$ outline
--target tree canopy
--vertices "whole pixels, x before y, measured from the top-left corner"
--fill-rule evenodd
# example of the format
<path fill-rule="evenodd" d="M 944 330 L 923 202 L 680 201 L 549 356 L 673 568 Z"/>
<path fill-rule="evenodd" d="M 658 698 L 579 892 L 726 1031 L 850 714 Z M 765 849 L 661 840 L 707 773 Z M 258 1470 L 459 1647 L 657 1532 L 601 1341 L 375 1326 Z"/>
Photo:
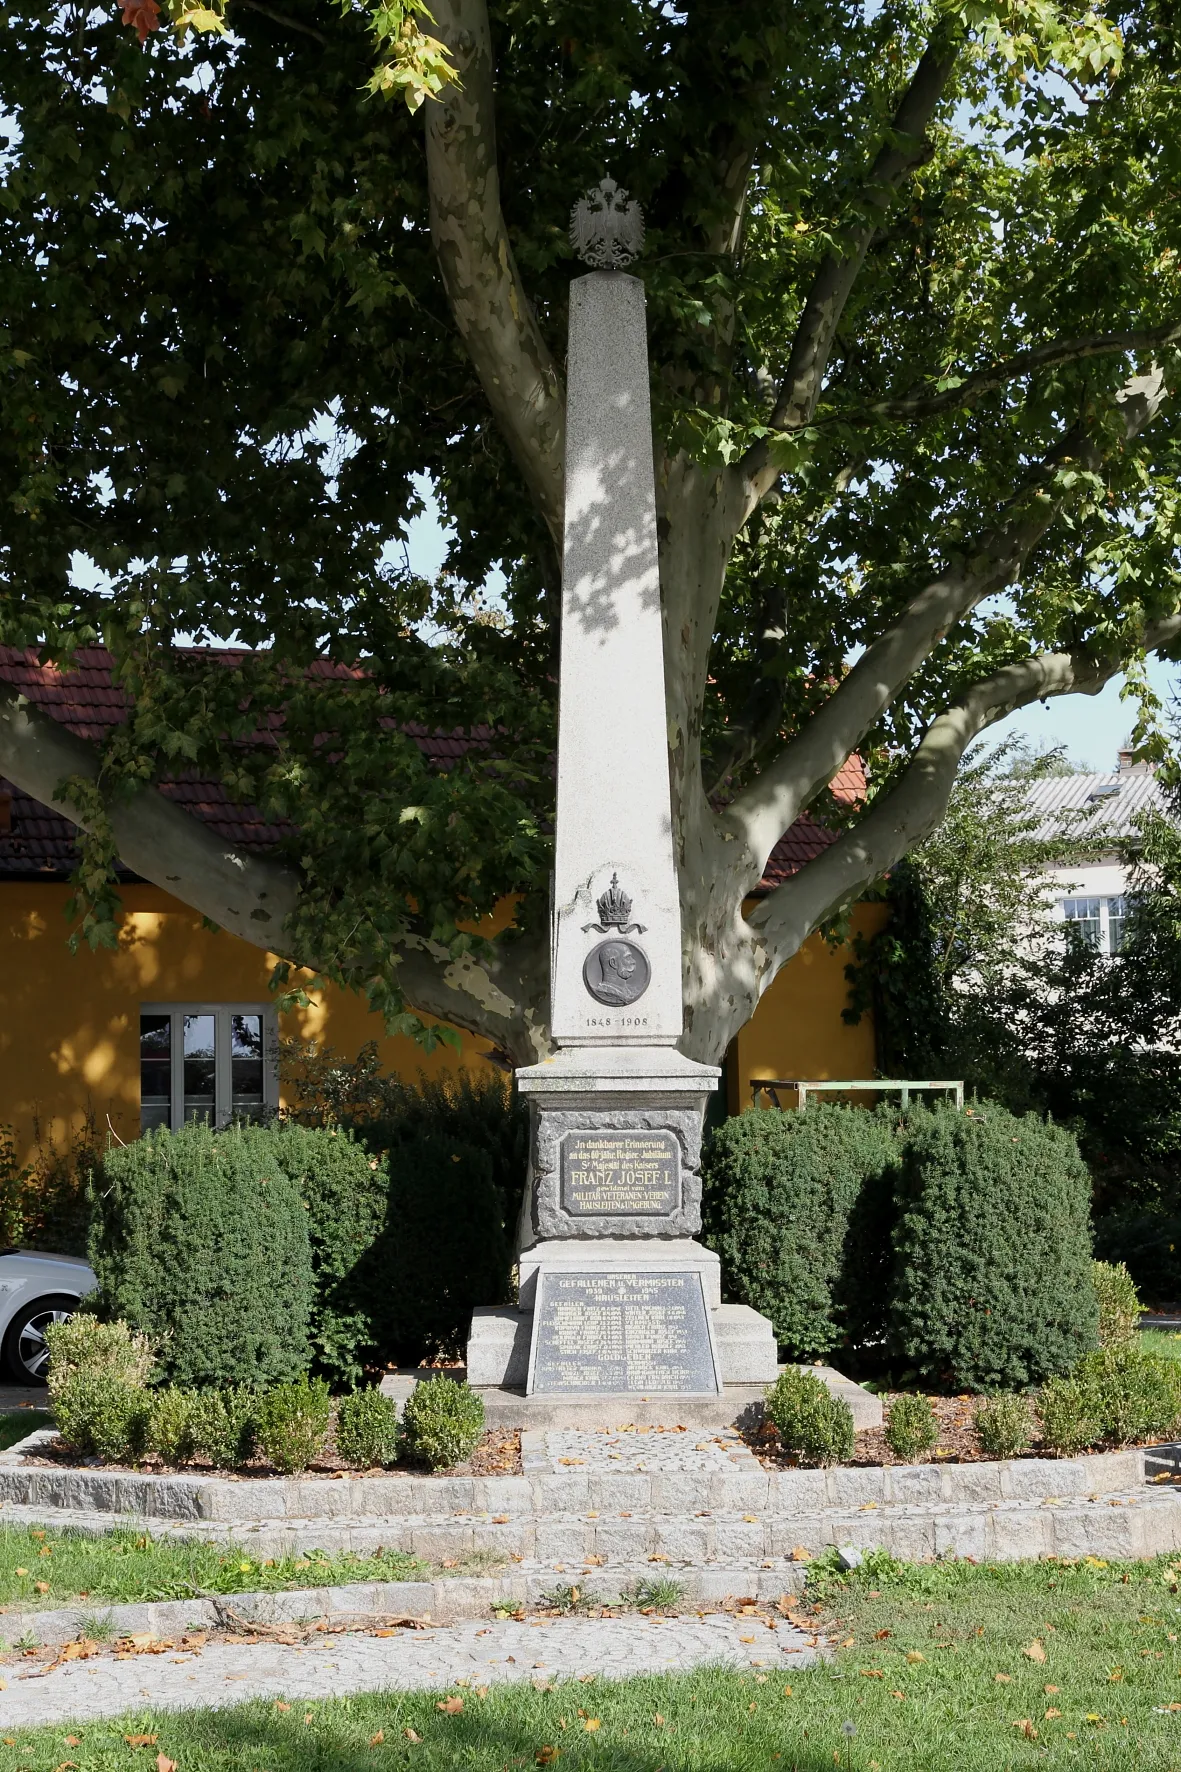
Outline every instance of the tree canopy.
<path fill-rule="evenodd" d="M 608 171 L 643 204 L 661 550 L 671 774 L 684 923 L 687 1050 L 713 1058 L 793 951 L 939 822 L 966 746 L 1013 708 L 1056 693 L 1089 692 L 1181 637 L 1176 389 L 1181 339 L 1181 112 L 1177 13 L 1161 0 L 1092 8 L 1041 0 L 768 1 L 434 0 L 433 15 L 315 0 L 228 0 L 224 31 L 145 31 L 112 12 L 18 0 L 0 28 L 0 97 L 9 132 L 0 191 L 0 640 L 58 660 L 101 640 L 135 708 L 100 755 L 0 689 L 0 771 L 90 830 L 82 883 L 91 939 L 113 934 L 113 855 L 258 944 L 364 989 L 397 1027 L 426 1011 L 486 1034 L 520 1060 L 544 1053 L 566 322 L 571 202 Z M 160 773 L 200 767 L 295 831 L 275 855 L 231 855 L 152 789 Z M 744 914 L 774 843 L 806 807 L 841 826 L 824 854 Z M 401 543 L 427 479 L 455 538 L 436 582 L 414 576 Z M 414 110 L 396 100 L 402 26 L 439 36 L 430 96 Z M 855 748 L 871 765 L 872 799 L 858 816 L 838 814 L 826 785 Z M 443 771 L 414 742 L 419 730 L 469 732 L 477 741 Z M 517 928 L 493 942 L 472 927 L 512 896 Z"/>

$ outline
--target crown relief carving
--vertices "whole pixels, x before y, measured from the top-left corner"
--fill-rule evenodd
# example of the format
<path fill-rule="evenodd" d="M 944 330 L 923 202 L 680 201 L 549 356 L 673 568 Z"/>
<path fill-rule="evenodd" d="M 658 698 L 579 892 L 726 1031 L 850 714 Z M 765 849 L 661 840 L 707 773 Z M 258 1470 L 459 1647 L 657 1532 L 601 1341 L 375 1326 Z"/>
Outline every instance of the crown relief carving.
<path fill-rule="evenodd" d="M 622 935 L 645 932 L 646 926 L 631 922 L 632 900 L 619 884 L 617 873 L 613 872 L 610 886 L 596 899 L 599 921 L 582 926 L 583 932 L 595 931 L 602 935 L 614 932 Z"/>

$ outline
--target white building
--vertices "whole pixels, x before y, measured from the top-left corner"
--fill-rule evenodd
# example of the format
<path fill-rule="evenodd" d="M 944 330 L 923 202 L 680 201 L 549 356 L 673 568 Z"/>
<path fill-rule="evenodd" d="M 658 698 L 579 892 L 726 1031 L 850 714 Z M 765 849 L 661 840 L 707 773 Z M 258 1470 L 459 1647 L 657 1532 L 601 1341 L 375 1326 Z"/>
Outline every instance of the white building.
<path fill-rule="evenodd" d="M 1028 784 L 1028 804 L 1041 820 L 1035 835 L 1043 840 L 1067 835 L 1098 846 L 1093 860 L 1045 870 L 1058 890 L 1050 913 L 1056 921 L 1073 923 L 1099 951 L 1109 954 L 1119 952 L 1130 873 L 1120 860 L 1120 847 L 1136 832 L 1138 817 L 1148 811 L 1166 811 L 1163 794 L 1149 764 L 1135 762 L 1131 750 L 1120 750 L 1116 773 L 1043 777 Z"/>

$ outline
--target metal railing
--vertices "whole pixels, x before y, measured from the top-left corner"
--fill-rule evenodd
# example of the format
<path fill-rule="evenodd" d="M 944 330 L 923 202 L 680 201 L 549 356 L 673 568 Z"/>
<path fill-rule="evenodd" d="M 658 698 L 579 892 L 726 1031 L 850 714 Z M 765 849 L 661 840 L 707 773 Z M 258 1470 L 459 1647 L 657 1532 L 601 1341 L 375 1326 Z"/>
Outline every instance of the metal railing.
<path fill-rule="evenodd" d="M 795 1091 L 800 1112 L 805 1110 L 809 1096 L 821 1093 L 860 1092 L 900 1092 L 902 1109 L 908 1108 L 911 1094 L 938 1092 L 954 1095 L 956 1109 L 962 1110 L 964 1105 L 964 1084 L 962 1080 L 907 1080 L 880 1078 L 865 1080 L 797 1080 L 756 1078 L 750 1080 L 753 1107 L 763 1106 L 760 1100 L 761 1095 L 769 1095 L 774 1108 L 781 1109 L 783 1105 L 779 1098 L 779 1091 Z"/>

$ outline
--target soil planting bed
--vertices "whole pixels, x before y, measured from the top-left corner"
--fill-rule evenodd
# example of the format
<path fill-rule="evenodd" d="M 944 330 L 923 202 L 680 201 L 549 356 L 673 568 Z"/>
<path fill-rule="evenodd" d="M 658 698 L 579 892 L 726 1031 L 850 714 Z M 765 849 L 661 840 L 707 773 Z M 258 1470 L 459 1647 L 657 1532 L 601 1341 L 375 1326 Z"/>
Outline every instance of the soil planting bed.
<path fill-rule="evenodd" d="M 520 1475 L 522 1470 L 519 1430 L 490 1429 L 485 1431 L 470 1459 L 447 1470 L 433 1473 L 424 1465 L 407 1462 L 366 1471 L 347 1465 L 337 1457 L 330 1443 L 306 1471 L 299 1473 L 300 1480 L 332 1480 L 344 1477 L 361 1480 L 367 1477 L 486 1476 Z M 279 1474 L 260 1457 L 234 1471 L 220 1470 L 196 1460 L 173 1468 L 152 1457 L 136 1465 L 85 1461 L 61 1440 L 20 1456 L 24 1465 L 76 1469 L 81 1465 L 95 1469 L 153 1475 L 214 1475 L 228 1480 L 258 1478 L 271 1479 Z"/>
<path fill-rule="evenodd" d="M 974 1429 L 975 1409 L 985 1398 L 973 1395 L 951 1397 L 930 1396 L 929 1400 L 939 1426 L 939 1438 L 935 1448 L 915 1461 L 902 1459 L 892 1452 L 886 1441 L 884 1428 L 865 1429 L 856 1433 L 853 1456 L 847 1463 L 853 1467 L 901 1466 L 913 1462 L 954 1464 L 995 1462 L 995 1455 L 981 1451 Z M 765 1423 L 746 1437 L 761 1464 L 771 1470 L 798 1468 L 797 1461 L 782 1452 L 775 1427 Z M 1036 1430 L 1030 1447 L 1015 1457 L 1041 1459 L 1054 1456 L 1044 1450 Z M 896 1393 L 881 1396 L 887 1415 Z"/>

